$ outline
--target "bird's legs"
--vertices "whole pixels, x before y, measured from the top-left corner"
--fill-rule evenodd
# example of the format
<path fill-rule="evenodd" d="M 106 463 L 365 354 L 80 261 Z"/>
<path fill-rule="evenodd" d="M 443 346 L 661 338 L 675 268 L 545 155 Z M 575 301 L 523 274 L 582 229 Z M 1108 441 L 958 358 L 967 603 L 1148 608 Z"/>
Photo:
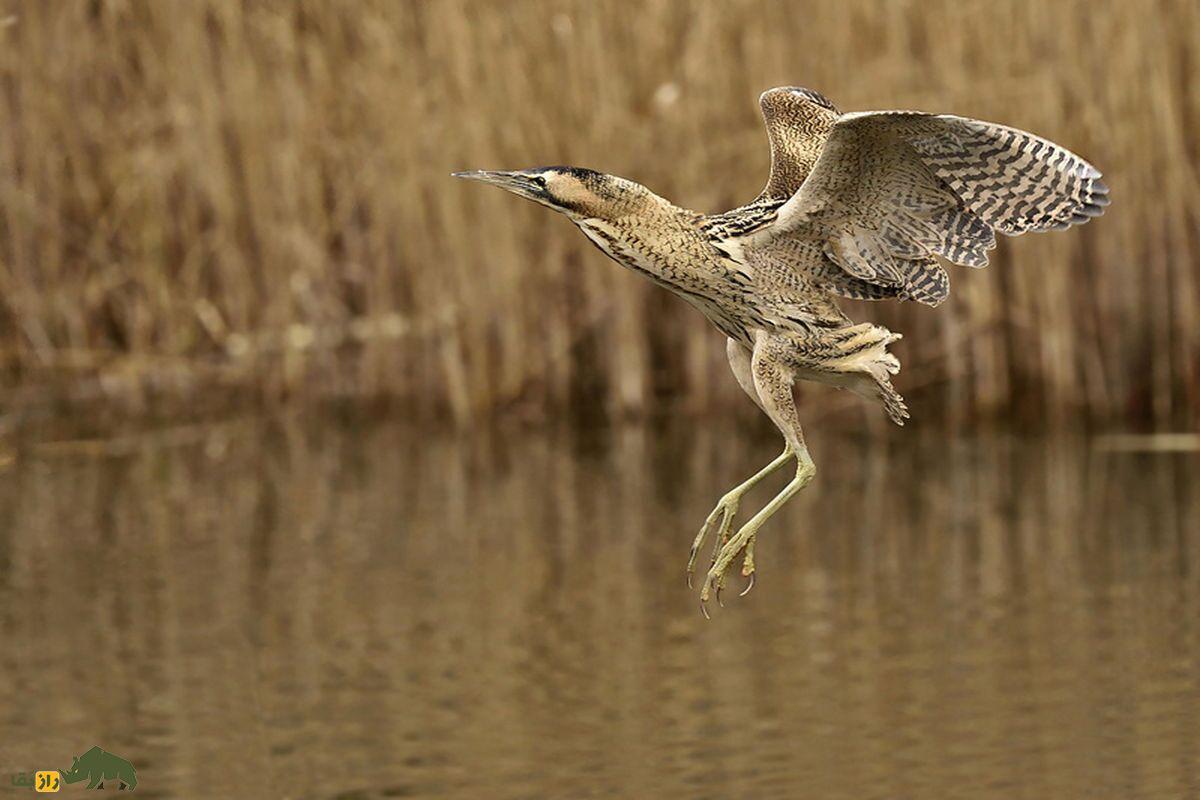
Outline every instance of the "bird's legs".
<path fill-rule="evenodd" d="M 761 481 L 788 462 L 794 454 L 791 444 L 787 443 L 783 452 L 765 467 L 724 495 L 710 514 L 697 535 L 692 545 L 687 567 L 687 576 L 689 589 L 692 585 L 692 577 L 698 553 L 711 529 L 720 521 L 720 526 L 714 542 L 713 563 L 715 563 L 719 550 L 729 539 L 733 520 L 739 509 L 741 497 Z"/>
<path fill-rule="evenodd" d="M 752 577 L 754 573 L 753 549 L 758 529 L 795 494 L 806 486 L 816 474 L 815 466 L 805 449 L 797 454 L 797 470 L 793 479 L 765 506 L 740 528 L 738 532 L 723 545 L 708 573 L 701 591 L 701 601 L 706 604 L 713 589 L 719 592 L 724 584 L 726 572 L 730 564 L 741 553 L 745 551 L 742 572 L 743 576 Z"/>
<path fill-rule="evenodd" d="M 729 539 L 733 521 L 739 509 L 741 497 L 755 485 L 787 462 L 795 452 L 785 437 L 785 451 L 764 468 L 744 482 L 724 495 L 710 514 L 694 540 L 687 567 L 688 587 L 692 588 L 692 577 L 698 552 L 712 527 L 720 517 L 719 531 L 715 538 L 711 565 L 715 562 L 720 549 Z M 763 404 L 758 394 L 752 374 L 752 351 L 735 339 L 727 339 L 727 356 L 733 375 L 744 392 L 762 409 Z M 723 580 L 718 588 L 723 588 Z"/>
<path fill-rule="evenodd" d="M 783 344 L 761 331 L 756 340 L 752 356 L 750 373 L 758 402 L 783 434 L 786 442 L 785 455 L 794 455 L 798 463 L 795 477 L 765 506 L 743 525 L 733 537 L 722 543 L 701 590 L 701 603 L 706 615 L 705 604 L 714 590 L 719 594 L 730 564 L 744 551 L 743 574 L 749 577 L 754 575 L 754 545 L 758 530 L 788 500 L 810 482 L 815 475 L 815 466 L 807 450 L 799 423 L 792 391 L 793 375 L 788 363 L 787 351 L 780 348 Z M 777 459 L 769 467 L 776 468 L 784 462 Z M 754 477 L 761 479 L 762 472 Z"/>

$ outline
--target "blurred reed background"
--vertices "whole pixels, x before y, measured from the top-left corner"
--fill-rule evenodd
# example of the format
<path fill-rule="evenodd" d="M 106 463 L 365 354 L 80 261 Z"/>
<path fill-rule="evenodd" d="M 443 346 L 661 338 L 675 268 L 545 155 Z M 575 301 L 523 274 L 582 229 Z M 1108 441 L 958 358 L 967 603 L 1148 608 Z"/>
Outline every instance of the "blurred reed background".
<path fill-rule="evenodd" d="M 1105 218 L 1068 234 L 1005 240 L 984 272 L 954 269 L 952 299 L 938 310 L 880 304 L 847 310 L 904 332 L 898 385 L 926 419 L 1092 420 L 1098 424 L 1188 425 L 1200 413 L 1199 84 L 1200 6 L 1191 0 L 1076 2 L 596 2 L 52 2 L 0 3 L 0 401 L 8 410 L 91 404 L 123 412 L 336 398 L 384 402 L 418 417 L 472 421 L 503 413 L 537 415 L 589 408 L 615 417 L 675 407 L 691 413 L 755 413 L 726 371 L 722 341 L 689 307 L 603 259 L 567 222 L 499 192 L 450 180 L 451 170 L 573 163 L 632 177 L 680 204 L 711 212 L 753 198 L 766 175 L 767 151 L 755 101 L 762 89 L 787 83 L 819 88 L 844 109 L 911 107 L 999 120 L 1053 138 L 1100 166 L 1115 201 Z"/>

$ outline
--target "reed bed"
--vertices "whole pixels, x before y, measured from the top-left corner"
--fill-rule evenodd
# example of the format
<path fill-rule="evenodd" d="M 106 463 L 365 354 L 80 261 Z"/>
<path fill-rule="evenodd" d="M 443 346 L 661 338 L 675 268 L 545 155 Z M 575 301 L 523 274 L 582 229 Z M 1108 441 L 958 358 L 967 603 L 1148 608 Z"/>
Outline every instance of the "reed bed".
<path fill-rule="evenodd" d="M 612 417 L 672 410 L 697 414 L 749 408 L 726 369 L 720 339 L 692 309 L 603 259 L 563 220 L 493 190 L 450 180 L 453 169 L 574 163 L 633 177 L 685 206 L 716 211 L 753 197 L 765 176 L 768 157 L 754 99 L 763 88 L 788 83 L 817 87 L 845 109 L 904 107 L 949 111 L 1021 126 L 1061 142 L 1101 166 L 1115 201 L 1104 219 L 1073 232 L 1002 242 L 987 271 L 953 270 L 953 298 L 941 308 L 847 304 L 851 314 L 903 331 L 901 389 L 950 421 L 990 417 L 1054 424 L 1076 419 L 1177 426 L 1200 416 L 1199 138 L 1200 6 L 1192 2 L 728 2 L 261 2 L 30 2 L 1 4 L 0 46 L 0 401 L 10 410 L 86 402 L 132 413 L 159 406 L 194 408 L 214 397 L 269 404 L 339 398 L 386 401 L 421 419 L 448 417 L 467 423 L 499 414 L 597 410 Z"/>

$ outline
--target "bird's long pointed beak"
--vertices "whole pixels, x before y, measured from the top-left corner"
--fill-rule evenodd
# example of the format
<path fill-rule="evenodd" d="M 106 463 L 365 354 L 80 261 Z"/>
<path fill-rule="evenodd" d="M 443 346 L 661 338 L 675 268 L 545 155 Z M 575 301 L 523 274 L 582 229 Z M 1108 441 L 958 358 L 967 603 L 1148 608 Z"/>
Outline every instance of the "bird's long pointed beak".
<path fill-rule="evenodd" d="M 510 190 L 528 189 L 530 185 L 529 178 L 519 172 L 509 171 L 497 171 L 475 170 L 451 173 L 453 177 L 476 181 L 494 185 Z"/>
<path fill-rule="evenodd" d="M 512 173 L 507 173 L 502 170 L 496 169 L 468 169 L 467 172 L 459 173 L 450 173 L 450 178 L 462 178 L 472 181 L 479 181 L 483 184 L 503 184 L 508 181 L 512 180 Z"/>
<path fill-rule="evenodd" d="M 502 173 L 494 171 L 474 170 L 451 173 L 451 177 L 488 182 L 492 182 L 495 176 Z"/>

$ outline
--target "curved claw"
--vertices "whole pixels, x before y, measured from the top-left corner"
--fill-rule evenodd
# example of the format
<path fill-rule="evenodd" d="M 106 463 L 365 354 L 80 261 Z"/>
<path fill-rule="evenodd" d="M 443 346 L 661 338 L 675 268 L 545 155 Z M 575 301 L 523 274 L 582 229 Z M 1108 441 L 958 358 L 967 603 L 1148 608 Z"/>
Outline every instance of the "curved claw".
<path fill-rule="evenodd" d="M 755 585 L 755 575 L 757 574 L 752 572 L 749 576 L 749 581 L 745 588 L 740 592 L 739 597 L 743 597 L 747 595 Z"/>
<path fill-rule="evenodd" d="M 716 588 L 715 593 L 716 597 L 719 607 L 724 608 L 724 605 L 721 596 L 722 588 L 719 584 Z"/>
<path fill-rule="evenodd" d="M 691 571 L 689 571 L 686 576 L 688 589 L 693 589 L 693 581 L 692 579 L 693 575 Z"/>
<path fill-rule="evenodd" d="M 707 609 L 706 602 L 701 599 L 700 606 L 703 615 L 706 619 L 711 620 L 711 618 Z"/>

